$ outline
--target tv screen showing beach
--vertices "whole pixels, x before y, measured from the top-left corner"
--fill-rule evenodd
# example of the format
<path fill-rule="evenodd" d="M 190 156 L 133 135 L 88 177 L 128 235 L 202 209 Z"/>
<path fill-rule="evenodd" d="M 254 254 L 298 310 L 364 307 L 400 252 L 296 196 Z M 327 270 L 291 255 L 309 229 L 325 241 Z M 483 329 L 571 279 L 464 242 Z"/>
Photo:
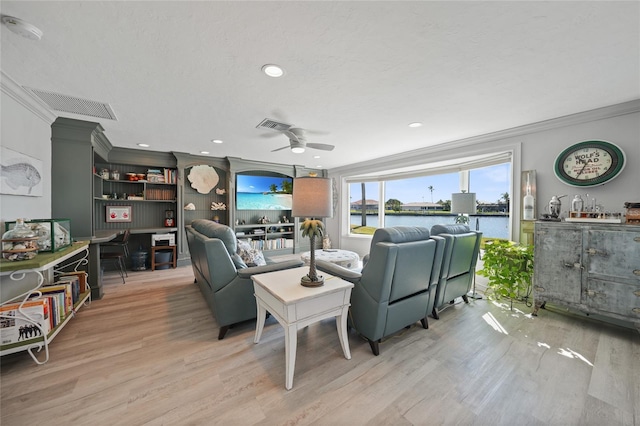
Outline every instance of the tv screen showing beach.
<path fill-rule="evenodd" d="M 292 210 L 292 195 L 293 179 L 289 177 L 257 176 L 252 175 L 237 175 L 236 186 L 236 208 L 239 210 Z"/>

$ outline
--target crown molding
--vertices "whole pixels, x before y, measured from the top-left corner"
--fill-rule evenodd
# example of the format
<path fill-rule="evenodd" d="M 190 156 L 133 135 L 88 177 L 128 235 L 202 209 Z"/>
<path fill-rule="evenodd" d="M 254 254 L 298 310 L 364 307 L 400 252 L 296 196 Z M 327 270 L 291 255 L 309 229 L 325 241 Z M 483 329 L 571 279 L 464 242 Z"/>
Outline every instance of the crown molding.
<path fill-rule="evenodd" d="M 356 174 L 361 172 L 387 168 L 394 164 L 407 164 L 413 162 L 424 162 L 424 157 L 464 149 L 466 153 L 482 144 L 545 131 L 561 127 L 565 127 L 640 112 L 640 98 L 631 101 L 564 116 L 543 121 L 458 140 L 442 142 L 436 145 L 405 152 L 329 170 L 330 174 Z"/>
<path fill-rule="evenodd" d="M 49 125 L 53 123 L 57 117 L 54 113 L 21 86 L 3 71 L 0 70 L 1 75 L 0 84 L 0 90 L 6 94 Z"/>

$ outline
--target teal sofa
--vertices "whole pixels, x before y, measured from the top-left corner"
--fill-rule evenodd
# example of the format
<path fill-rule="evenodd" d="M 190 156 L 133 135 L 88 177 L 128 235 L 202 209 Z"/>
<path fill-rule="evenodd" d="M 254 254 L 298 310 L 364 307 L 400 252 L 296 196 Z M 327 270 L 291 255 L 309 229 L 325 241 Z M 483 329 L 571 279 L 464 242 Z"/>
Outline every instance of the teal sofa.
<path fill-rule="evenodd" d="M 274 263 L 269 263 L 263 266 L 248 267 L 237 253 L 237 241 L 233 230 L 229 227 L 210 220 L 194 220 L 190 225 L 185 226 L 187 239 L 195 280 L 199 287 L 220 328 L 217 339 L 223 339 L 229 328 L 234 324 L 251 319 L 256 318 L 257 311 L 253 288 L 252 275 L 304 266 L 300 259 Z"/>
<path fill-rule="evenodd" d="M 378 228 L 373 235 L 369 254 L 365 258 L 361 274 L 324 261 L 317 261 L 317 269 L 355 283 L 352 291 L 349 321 L 351 326 L 367 339 L 375 356 L 379 355 L 379 344 L 382 338 L 393 334 L 419 321 L 425 329 L 428 328 L 427 316 L 432 310 L 444 249 L 444 239 L 437 237 L 431 237 L 430 232 L 426 227 L 400 227 Z"/>

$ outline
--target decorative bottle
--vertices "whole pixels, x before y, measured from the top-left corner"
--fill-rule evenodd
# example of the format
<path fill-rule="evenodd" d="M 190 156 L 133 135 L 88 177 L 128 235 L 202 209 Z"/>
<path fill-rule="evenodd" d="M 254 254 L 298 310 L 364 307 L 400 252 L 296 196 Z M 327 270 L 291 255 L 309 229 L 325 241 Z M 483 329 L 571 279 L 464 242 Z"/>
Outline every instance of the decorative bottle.
<path fill-rule="evenodd" d="M 527 177 L 526 194 L 523 199 L 523 220 L 534 220 L 534 198 L 531 192 L 531 188 L 529 180 L 529 174 Z"/>
<path fill-rule="evenodd" d="M 584 203 L 580 195 L 575 195 L 573 201 L 572 199 L 571 210 L 573 212 L 582 212 Z"/>

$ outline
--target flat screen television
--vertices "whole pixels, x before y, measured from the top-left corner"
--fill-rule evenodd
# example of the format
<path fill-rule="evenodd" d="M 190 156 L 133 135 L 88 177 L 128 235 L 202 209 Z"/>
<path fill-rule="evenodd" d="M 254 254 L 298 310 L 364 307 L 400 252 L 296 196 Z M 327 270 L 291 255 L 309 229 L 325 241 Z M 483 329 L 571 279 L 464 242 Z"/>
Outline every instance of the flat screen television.
<path fill-rule="evenodd" d="M 236 177 L 236 210 L 292 210 L 292 200 L 293 178 L 286 176 L 263 176 L 247 174 L 238 174 Z"/>

